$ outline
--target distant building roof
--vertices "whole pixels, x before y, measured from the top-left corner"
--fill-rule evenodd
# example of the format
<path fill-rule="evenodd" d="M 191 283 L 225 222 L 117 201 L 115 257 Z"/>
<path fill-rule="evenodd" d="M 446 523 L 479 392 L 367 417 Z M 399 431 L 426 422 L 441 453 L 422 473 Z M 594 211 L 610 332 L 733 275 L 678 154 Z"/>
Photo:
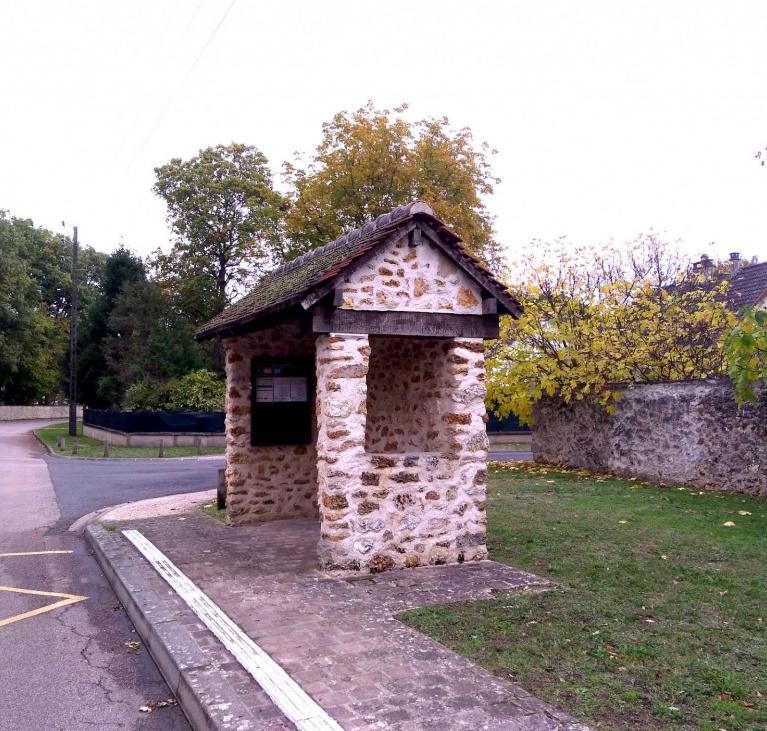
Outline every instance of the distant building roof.
<path fill-rule="evenodd" d="M 755 307 L 767 298 L 767 261 L 744 266 L 734 275 L 729 279 L 729 285 L 727 294 L 728 306 L 732 311 L 737 311 L 744 307 Z"/>
<path fill-rule="evenodd" d="M 415 201 L 395 209 L 319 248 L 312 250 L 268 274 L 259 281 L 251 292 L 198 330 L 195 337 L 202 340 L 243 328 L 266 316 L 299 304 L 315 290 L 324 289 L 359 258 L 387 240 L 389 235 L 412 220 L 423 222 L 436 233 L 443 250 L 450 257 L 486 291 L 492 295 L 507 312 L 517 315 L 521 312 L 521 307 L 504 286 L 476 259 L 463 248 L 460 237 L 436 218 L 430 206 L 422 201 Z"/>

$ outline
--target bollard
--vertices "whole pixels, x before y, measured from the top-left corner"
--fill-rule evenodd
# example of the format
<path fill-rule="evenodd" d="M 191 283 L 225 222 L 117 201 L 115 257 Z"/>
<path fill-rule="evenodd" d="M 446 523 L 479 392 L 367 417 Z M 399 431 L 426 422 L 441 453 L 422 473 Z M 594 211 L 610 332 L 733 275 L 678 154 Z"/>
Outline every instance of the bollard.
<path fill-rule="evenodd" d="M 78 453 L 78 448 L 79 446 L 78 439 L 75 435 L 75 437 L 73 437 L 72 455 L 77 455 Z"/>
<path fill-rule="evenodd" d="M 199 436 L 195 438 L 195 440 L 196 452 L 198 456 L 203 454 L 202 445 L 202 440 Z"/>
<path fill-rule="evenodd" d="M 164 456 L 164 440 L 161 439 L 159 445 L 158 457 L 161 458 L 165 457 Z"/>
<path fill-rule="evenodd" d="M 65 449 L 66 445 L 66 441 L 65 437 L 60 435 L 57 441 L 57 445 L 59 450 L 62 451 Z"/>
<path fill-rule="evenodd" d="M 109 443 L 110 442 L 106 441 L 104 442 L 103 457 L 108 458 L 109 456 Z"/>
<path fill-rule="evenodd" d="M 226 508 L 226 486 L 225 469 L 219 469 L 218 472 L 217 495 L 217 506 L 220 511 Z"/>

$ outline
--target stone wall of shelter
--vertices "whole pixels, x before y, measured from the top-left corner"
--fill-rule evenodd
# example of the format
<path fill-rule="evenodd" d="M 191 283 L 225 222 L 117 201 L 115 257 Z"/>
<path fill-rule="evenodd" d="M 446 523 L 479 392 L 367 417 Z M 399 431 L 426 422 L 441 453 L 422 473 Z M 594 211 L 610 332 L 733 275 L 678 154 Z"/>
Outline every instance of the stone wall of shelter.
<path fill-rule="evenodd" d="M 343 308 L 361 310 L 390 310 L 436 312 L 466 314 L 482 314 L 482 294 L 478 285 L 433 244 L 424 239 L 416 246 L 410 246 L 406 237 L 397 242 L 382 248 L 370 259 L 362 263 L 348 273 L 340 286 Z"/>
<path fill-rule="evenodd" d="M 226 357 L 227 388 L 225 409 L 226 451 L 227 521 L 236 524 L 300 517 L 317 518 L 316 445 L 251 446 L 251 360 L 254 356 L 265 357 L 314 357 L 316 334 L 302 332 L 296 322 L 288 322 L 274 327 L 223 340 Z"/>
<path fill-rule="evenodd" d="M 480 339 L 453 339 L 428 343 L 420 338 L 412 347 L 393 340 L 386 344 L 372 337 L 373 347 L 398 348 L 411 353 L 429 353 L 435 372 L 429 396 L 435 404 L 440 423 L 433 422 L 437 449 L 432 451 L 374 452 L 367 450 L 366 430 L 369 404 L 369 383 L 375 391 L 397 378 L 399 363 L 371 357 L 371 343 L 366 335 L 330 335 L 317 339 L 317 447 L 319 504 L 321 521 L 320 562 L 327 567 L 379 571 L 396 568 L 486 559 L 486 474 L 487 438 L 485 431 L 484 345 Z M 377 426 L 394 400 L 379 396 L 373 409 L 376 425 L 370 446 L 377 448 L 383 436 Z M 393 440 L 397 449 L 411 446 L 406 429 Z M 391 411 L 389 419 L 393 426 L 401 416 L 412 424 L 411 415 Z M 383 378 L 370 369 L 388 368 L 394 374 Z"/>
<path fill-rule="evenodd" d="M 450 339 L 395 336 L 368 336 L 371 349 L 367 379 L 366 451 L 373 453 L 411 453 L 427 451 L 444 451 L 451 439 L 440 414 L 451 412 L 451 400 L 443 398 L 453 376 L 448 372 L 449 363 L 446 359 L 452 347 Z"/>
<path fill-rule="evenodd" d="M 552 400 L 540 402 L 535 409 L 532 446 L 536 460 L 599 471 L 632 476 L 653 481 L 767 496 L 767 394 L 761 392 L 758 403 L 737 409 L 732 383 L 724 379 L 716 380 L 642 384 L 624 390 L 612 416 L 597 404 L 585 400 L 564 406 Z"/>

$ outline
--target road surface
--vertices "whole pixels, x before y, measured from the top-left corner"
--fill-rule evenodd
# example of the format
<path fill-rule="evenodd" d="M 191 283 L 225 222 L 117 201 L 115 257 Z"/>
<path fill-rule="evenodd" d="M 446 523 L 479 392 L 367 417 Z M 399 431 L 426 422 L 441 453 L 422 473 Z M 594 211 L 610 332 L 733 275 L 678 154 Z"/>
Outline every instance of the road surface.
<path fill-rule="evenodd" d="M 488 452 L 488 460 L 493 461 L 533 461 L 533 453 L 528 451 L 506 450 L 498 450 Z"/>
<path fill-rule="evenodd" d="M 138 636 L 80 537 L 65 530 L 81 513 L 128 500 L 213 487 L 219 460 L 109 462 L 46 458 L 30 430 L 41 422 L 0 422 L 0 641 L 0 731 L 75 731 L 86 729 L 157 731 L 184 731 L 190 728 L 178 707 L 161 707 L 146 714 L 138 709 L 172 696 L 144 647 L 134 644 Z M 60 608 L 45 609 L 55 602 Z"/>
<path fill-rule="evenodd" d="M 52 480 L 61 517 L 61 524 L 69 525 L 83 515 L 102 508 L 122 503 L 162 496 L 215 488 L 217 481 L 217 471 L 224 466 L 224 457 L 179 459 L 105 459 L 88 460 L 46 456 L 45 460 Z"/>

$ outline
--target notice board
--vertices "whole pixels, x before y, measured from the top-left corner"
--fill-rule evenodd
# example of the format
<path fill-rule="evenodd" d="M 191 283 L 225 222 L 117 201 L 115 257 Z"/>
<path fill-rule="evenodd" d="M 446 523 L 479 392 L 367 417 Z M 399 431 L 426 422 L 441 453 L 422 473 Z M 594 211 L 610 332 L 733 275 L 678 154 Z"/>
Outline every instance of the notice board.
<path fill-rule="evenodd" d="M 251 365 L 251 444 L 257 446 L 311 444 L 312 428 L 312 402 L 314 398 L 314 363 L 312 359 L 273 359 L 253 358 Z"/>

